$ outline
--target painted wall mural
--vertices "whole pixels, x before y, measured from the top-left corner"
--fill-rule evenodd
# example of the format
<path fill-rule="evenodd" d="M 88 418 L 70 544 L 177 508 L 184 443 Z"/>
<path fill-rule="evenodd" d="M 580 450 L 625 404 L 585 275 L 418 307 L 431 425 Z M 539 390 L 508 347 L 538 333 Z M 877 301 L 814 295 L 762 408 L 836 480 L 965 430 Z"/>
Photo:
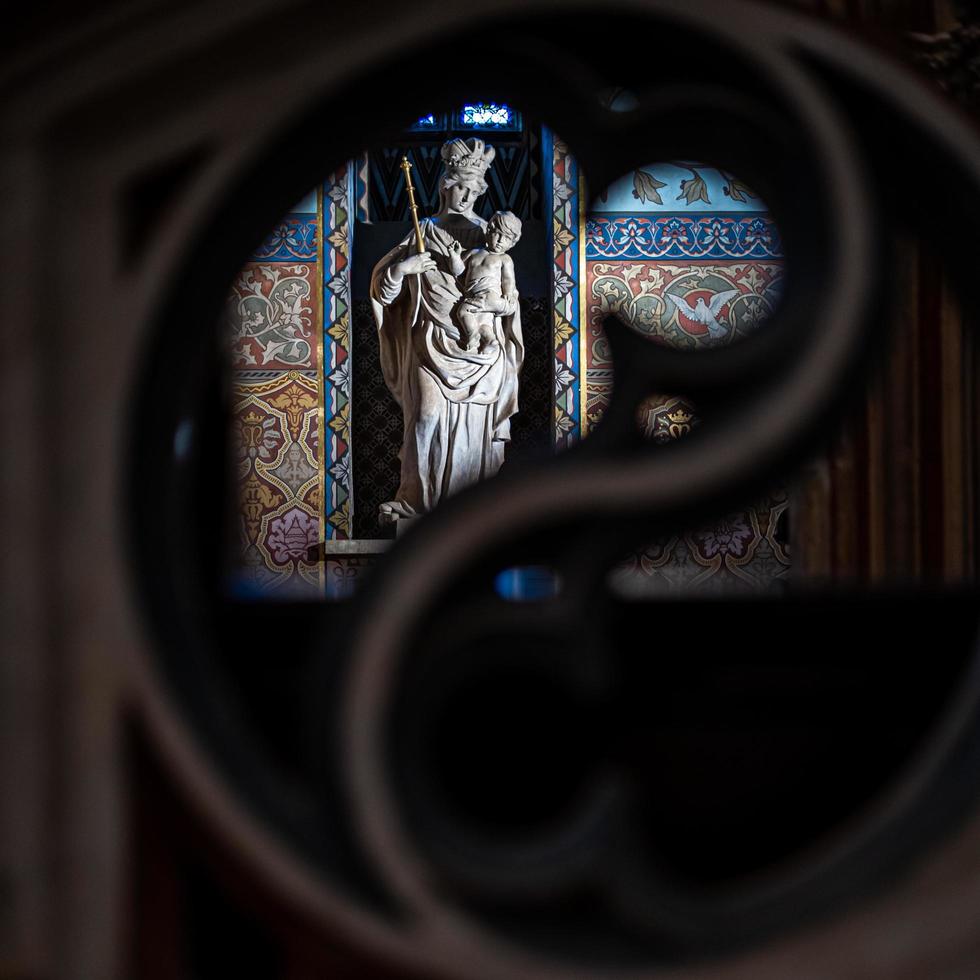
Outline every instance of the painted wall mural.
<path fill-rule="evenodd" d="M 319 376 L 323 362 L 319 214 L 316 194 L 301 201 L 264 240 L 234 281 L 226 302 L 225 327 L 232 367 L 232 452 L 238 486 L 237 543 L 230 573 L 232 594 L 241 597 L 309 598 L 322 594 L 324 573 L 316 551 L 324 523 L 321 437 L 323 430 L 322 391 Z"/>
<path fill-rule="evenodd" d="M 315 262 L 295 265 L 283 263 L 250 262 L 236 279 L 232 290 L 234 309 L 229 316 L 233 341 L 233 366 L 241 368 L 253 367 L 267 370 L 288 370 L 294 368 L 315 369 L 318 338 L 314 323 L 314 308 L 317 287 Z"/>
<path fill-rule="evenodd" d="M 596 424 L 608 403 L 613 381 L 611 360 L 601 321 L 614 314 L 657 342 L 689 350 L 729 344 L 761 327 L 779 304 L 785 269 L 779 231 L 756 194 L 731 174 L 698 164 L 661 164 L 637 169 L 596 197 L 586 223 L 586 425 Z M 778 489 L 756 505 L 727 516 L 715 526 L 660 540 L 632 557 L 613 575 L 615 586 L 625 593 L 777 590 L 789 569 L 789 556 L 780 518 L 788 504 L 786 491 Z M 699 423 L 696 407 L 679 394 L 652 395 L 639 407 L 637 423 L 648 438 L 661 443 L 685 436 Z"/>
<path fill-rule="evenodd" d="M 620 214 L 676 212 L 687 214 L 694 212 L 714 212 L 759 214 L 766 211 L 765 206 L 749 187 L 727 172 L 699 164 L 683 162 L 670 162 L 641 167 L 598 193 L 593 210 Z"/>
<path fill-rule="evenodd" d="M 236 381 L 233 430 L 240 498 L 241 561 L 236 571 L 235 593 L 245 596 L 274 592 L 290 599 L 319 593 L 321 576 L 317 559 L 322 499 L 318 460 L 319 427 L 316 379 L 292 370 L 267 380 Z"/>

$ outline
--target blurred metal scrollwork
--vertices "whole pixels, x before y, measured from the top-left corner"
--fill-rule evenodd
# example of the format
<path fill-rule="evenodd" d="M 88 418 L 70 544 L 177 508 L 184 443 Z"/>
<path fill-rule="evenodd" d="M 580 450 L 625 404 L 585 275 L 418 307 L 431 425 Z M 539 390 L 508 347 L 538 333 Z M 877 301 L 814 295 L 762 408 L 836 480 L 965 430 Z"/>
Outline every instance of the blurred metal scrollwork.
<path fill-rule="evenodd" d="M 346 613 L 306 610 L 303 629 L 327 650 L 291 688 L 306 752 L 286 781 L 261 751 L 235 696 L 235 667 L 221 654 L 222 639 L 247 632 L 243 611 L 222 609 L 194 561 L 202 527 L 222 509 L 200 447 L 222 442 L 209 382 L 221 354 L 205 330 L 188 330 L 201 362 L 182 367 L 188 402 L 154 418 L 165 375 L 149 356 L 132 444 L 133 552 L 161 651 L 155 665 L 169 694 L 144 686 L 159 732 L 175 744 L 215 818 L 258 868 L 320 923 L 386 959 L 431 975 L 476 977 L 658 975 L 681 961 L 693 970 L 739 970 L 726 956 L 749 949 L 758 955 L 756 976 L 779 976 L 778 958 L 763 960 L 760 942 L 792 942 L 796 929 L 823 921 L 841 901 L 867 896 L 949 827 L 970 803 L 966 776 L 977 763 L 977 663 L 951 666 L 953 693 L 902 771 L 846 827 L 787 859 L 708 886 L 677 875 L 654 828 L 659 776 L 637 757 L 659 661 L 639 662 L 629 630 L 655 618 L 679 632 L 683 617 L 706 617 L 703 608 L 623 603 L 610 594 L 606 577 L 616 560 L 654 536 L 721 513 L 798 464 L 846 410 L 848 393 L 859 390 L 890 326 L 891 245 L 905 220 L 940 253 L 967 301 L 975 300 L 970 236 L 980 217 L 980 146 L 970 127 L 903 70 L 828 26 L 766 6 L 651 0 L 622 4 L 527 5 L 442 21 L 436 34 L 363 50 L 355 72 L 333 83 L 234 173 L 214 212 L 238 219 L 245 194 L 284 176 L 297 188 L 402 124 L 421 105 L 456 104 L 488 83 L 441 67 L 465 62 L 494 68 L 494 95 L 560 131 L 595 189 L 653 160 L 704 159 L 745 181 L 765 199 L 782 234 L 788 271 L 784 300 L 764 329 L 729 347 L 690 354 L 652 345 L 613 318 L 606 325 L 616 378 L 611 404 L 590 438 L 558 457 L 527 464 L 450 498 L 396 543 Z M 667 448 L 646 443 L 635 431 L 636 404 L 652 390 L 691 396 L 703 423 Z M 560 584 L 557 596 L 542 603 L 507 604 L 492 592 L 494 575 L 513 565 L 545 566 Z M 229 275 L 236 255 L 194 265 L 211 240 L 198 227 L 186 264 L 189 296 L 211 298 L 217 266 Z M 595 44 L 598 25 L 618 36 L 642 39 L 647 49 L 608 78 Z M 200 421 L 201 443 L 178 474 L 165 453 L 181 410 Z M 808 623 L 848 611 L 830 601 L 786 603 L 778 615 Z M 911 170 L 946 190 L 926 201 L 904 201 L 902 183 Z M 612 114 L 596 95 L 613 83 L 637 94 L 635 109 Z M 304 160 L 284 152 L 299 131 L 331 136 Z M 169 296 L 158 313 L 158 334 L 186 313 L 186 297 Z M 494 753 L 503 760 L 508 779 L 493 799 Z M 184 725 L 194 734 L 184 743 L 172 733 Z M 159 523 L 163 506 L 182 519 Z"/>
<path fill-rule="evenodd" d="M 667 872 L 646 824 L 657 774 L 638 775 L 603 738 L 603 719 L 623 709 L 630 673 L 617 656 L 617 623 L 626 613 L 606 592 L 611 563 L 651 536 L 717 513 L 792 466 L 840 413 L 887 326 L 890 312 L 886 282 L 889 253 L 898 229 L 901 171 L 942 176 L 949 203 L 915 212 L 915 232 L 932 241 L 962 285 L 970 283 L 963 245 L 964 213 L 980 216 L 980 156 L 975 135 L 902 72 L 824 29 L 769 11 L 753 10 L 750 32 L 712 20 L 710 8 L 645 7 L 664 49 L 717 45 L 716 57 L 738 67 L 725 90 L 678 72 L 614 125 L 586 113 L 565 134 L 595 187 L 646 159 L 694 158 L 716 161 L 763 191 L 785 238 L 790 276 L 785 302 L 765 329 L 735 349 L 682 355 L 643 342 L 614 320 L 607 321 L 616 381 L 612 405 L 595 434 L 560 458 L 475 488 L 447 503 L 400 543 L 361 598 L 351 661 L 343 690 L 343 766 L 359 838 L 386 882 L 449 961 L 476 958 L 488 975 L 547 974 L 557 962 L 638 964 L 638 947 L 661 956 L 717 954 L 824 913 L 844 896 L 872 888 L 917 837 L 917 822 L 949 778 L 954 747 L 976 743 L 977 665 L 966 669 L 953 704 L 932 732 L 930 746 L 854 828 L 794 862 L 722 890 L 687 888 Z M 510 669 L 514 685 L 545 677 L 601 748 L 599 762 L 586 753 L 573 797 L 556 808 L 550 826 L 480 830 L 444 797 L 466 759 L 449 760 L 433 743 L 462 734 L 466 725 L 436 727 L 455 697 L 479 713 L 482 702 L 467 685 L 495 690 Z M 631 421 L 638 401 L 650 390 L 684 392 L 706 406 L 704 426 L 668 451 L 642 444 Z M 562 593 L 542 607 L 506 605 L 486 588 L 493 574 L 517 557 L 555 570 Z M 561 711 L 549 716 L 542 694 L 538 725 L 560 724 Z"/>

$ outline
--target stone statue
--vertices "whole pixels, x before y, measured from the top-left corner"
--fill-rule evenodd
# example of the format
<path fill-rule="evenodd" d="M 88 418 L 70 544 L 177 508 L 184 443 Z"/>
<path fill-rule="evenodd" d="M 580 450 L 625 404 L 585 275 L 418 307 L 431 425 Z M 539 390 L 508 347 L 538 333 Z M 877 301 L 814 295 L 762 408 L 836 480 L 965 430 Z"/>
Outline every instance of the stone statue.
<path fill-rule="evenodd" d="M 399 489 L 394 499 L 380 505 L 381 520 L 392 522 L 430 511 L 440 499 L 499 471 L 510 436 L 510 420 L 518 408 L 518 377 L 524 355 L 519 302 L 512 259 L 506 253 L 520 237 L 521 222 L 511 213 L 497 213 L 489 224 L 473 213 L 475 204 L 487 188 L 485 174 L 496 152 L 477 138 L 451 140 L 442 147 L 443 172 L 438 214 L 422 223 L 378 262 L 373 271 L 370 292 L 380 343 L 380 356 L 384 378 L 401 408 L 404 420 Z"/>
<path fill-rule="evenodd" d="M 478 345 L 481 351 L 495 341 L 495 312 L 510 309 L 517 301 L 517 296 L 513 261 L 507 253 L 519 239 L 522 227 L 520 220 L 510 212 L 496 212 L 487 224 L 486 235 L 487 247 L 471 249 L 464 255 L 458 242 L 452 246 L 453 273 L 457 276 L 465 276 L 464 300 L 460 305 L 458 315 L 467 351 L 471 351 Z"/>

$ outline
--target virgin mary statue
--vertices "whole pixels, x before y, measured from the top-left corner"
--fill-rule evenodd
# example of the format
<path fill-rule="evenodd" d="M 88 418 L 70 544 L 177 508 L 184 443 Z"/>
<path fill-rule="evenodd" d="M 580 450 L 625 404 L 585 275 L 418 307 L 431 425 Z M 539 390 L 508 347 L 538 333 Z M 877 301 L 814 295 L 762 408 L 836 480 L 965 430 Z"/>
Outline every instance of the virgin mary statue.
<path fill-rule="evenodd" d="M 504 297 L 492 289 L 472 285 L 466 292 L 467 311 L 493 314 L 492 341 L 469 351 L 456 318 L 463 295 L 465 273 L 455 276 L 452 268 L 460 268 L 459 251 L 484 247 L 486 222 L 474 213 L 474 206 L 487 188 L 485 177 L 496 151 L 478 138 L 449 140 L 442 148 L 443 171 L 438 214 L 420 224 L 425 248 L 420 253 L 414 231 L 383 257 L 373 269 L 370 291 L 374 315 L 379 332 L 381 364 L 385 380 L 401 408 L 404 422 L 400 461 L 400 483 L 395 498 L 380 505 L 380 518 L 390 522 L 428 512 L 445 496 L 499 471 L 510 436 L 510 421 L 518 408 L 518 377 L 524 353 L 517 293 Z"/>

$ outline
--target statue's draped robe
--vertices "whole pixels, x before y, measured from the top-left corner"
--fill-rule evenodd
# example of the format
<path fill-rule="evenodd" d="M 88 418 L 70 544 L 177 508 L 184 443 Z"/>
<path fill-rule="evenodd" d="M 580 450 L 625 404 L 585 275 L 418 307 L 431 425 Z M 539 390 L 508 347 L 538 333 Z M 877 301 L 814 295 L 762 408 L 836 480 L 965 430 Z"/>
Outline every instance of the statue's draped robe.
<path fill-rule="evenodd" d="M 381 364 L 385 380 L 402 410 L 404 421 L 400 485 L 395 499 L 387 508 L 396 516 L 409 516 L 432 509 L 442 497 L 497 472 L 503 461 L 505 444 L 510 438 L 510 419 L 518 409 L 518 375 L 524 356 L 519 304 L 494 318 L 494 342 L 481 351 L 468 351 L 460 345 L 461 335 L 452 315 L 462 297 L 459 280 L 451 273 L 450 244 L 458 239 L 465 250 L 483 244 L 483 230 L 475 225 L 469 233 L 447 230 L 429 220 L 422 223 L 426 251 L 430 253 L 438 268 L 421 275 L 406 275 L 399 285 L 390 272 L 391 266 L 417 251 L 414 232 L 382 258 L 373 271 L 370 294 L 379 334 Z"/>

